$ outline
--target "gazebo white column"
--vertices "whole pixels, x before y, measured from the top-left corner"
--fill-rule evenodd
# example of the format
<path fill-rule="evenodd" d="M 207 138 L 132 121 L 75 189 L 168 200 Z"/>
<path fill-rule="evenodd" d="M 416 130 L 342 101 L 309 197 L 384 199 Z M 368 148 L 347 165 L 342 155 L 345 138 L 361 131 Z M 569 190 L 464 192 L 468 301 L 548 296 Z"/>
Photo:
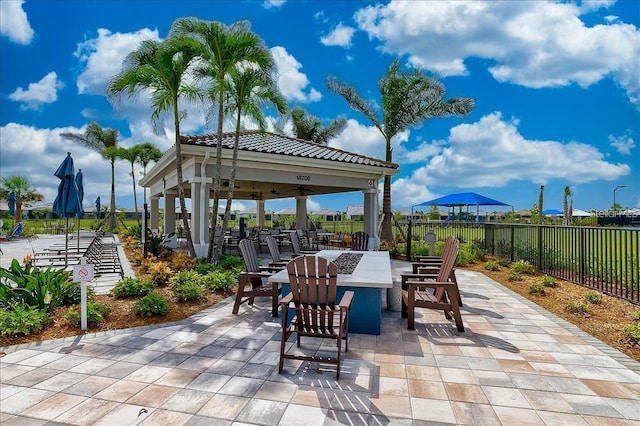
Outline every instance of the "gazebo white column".
<path fill-rule="evenodd" d="M 260 227 L 264 227 L 265 225 L 265 201 L 263 200 L 257 200 L 256 203 L 256 218 L 257 226 Z"/>
<path fill-rule="evenodd" d="M 363 190 L 364 196 L 364 230 L 369 236 L 369 249 L 372 250 L 378 249 L 380 241 L 378 234 L 378 188 L 371 188 Z"/>
<path fill-rule="evenodd" d="M 164 234 L 167 235 L 173 232 L 176 232 L 176 222 L 175 203 L 177 192 L 178 191 L 168 190 L 165 193 L 165 201 L 164 224 Z"/>
<path fill-rule="evenodd" d="M 308 196 L 296 196 L 296 229 L 308 229 L 307 212 L 307 208 L 306 204 Z"/>
<path fill-rule="evenodd" d="M 190 224 L 192 239 L 194 246 L 200 243 L 200 237 L 201 233 L 200 231 L 201 223 L 200 219 L 201 205 L 201 185 L 202 179 L 199 177 L 193 177 L 190 182 L 191 186 L 191 219 Z"/>
<path fill-rule="evenodd" d="M 149 228 L 157 232 L 159 228 L 159 197 L 150 197 L 150 218 Z"/>

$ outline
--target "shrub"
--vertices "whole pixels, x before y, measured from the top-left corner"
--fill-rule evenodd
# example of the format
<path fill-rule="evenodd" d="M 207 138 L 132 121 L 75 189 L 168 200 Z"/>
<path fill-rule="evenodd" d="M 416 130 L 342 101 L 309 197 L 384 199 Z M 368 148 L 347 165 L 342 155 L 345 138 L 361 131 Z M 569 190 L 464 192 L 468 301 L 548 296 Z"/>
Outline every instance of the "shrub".
<path fill-rule="evenodd" d="M 127 298 L 143 296 L 148 294 L 152 291 L 154 287 L 151 281 L 139 278 L 128 277 L 118 282 L 111 291 L 116 298 Z"/>
<path fill-rule="evenodd" d="M 508 259 L 504 258 L 498 258 L 496 261 L 501 267 L 505 267 L 509 265 L 510 261 Z"/>
<path fill-rule="evenodd" d="M 578 301 L 572 301 L 567 304 L 567 310 L 568 310 L 573 313 L 586 313 L 587 309 L 586 305 L 582 302 Z"/>
<path fill-rule="evenodd" d="M 203 277 L 203 283 L 205 287 L 211 291 L 227 291 L 233 286 L 235 282 L 235 278 L 231 272 L 219 271 L 213 271 Z"/>
<path fill-rule="evenodd" d="M 149 273 L 151 277 L 152 282 L 157 286 L 162 286 L 168 283 L 171 276 L 172 272 L 167 262 L 162 261 L 158 261 L 149 265 Z"/>
<path fill-rule="evenodd" d="M 179 283 L 173 286 L 172 291 L 173 289 L 174 296 L 178 302 L 186 302 L 193 301 L 201 299 L 204 295 L 204 289 L 196 282 L 191 281 L 189 282 Z"/>
<path fill-rule="evenodd" d="M 554 277 L 553 277 L 546 275 L 540 279 L 540 284 L 541 284 L 545 287 L 557 287 L 557 283 Z"/>
<path fill-rule="evenodd" d="M 63 285 L 69 281 L 69 274 L 63 269 L 54 269 L 50 266 L 45 270 L 32 266 L 28 262 L 23 269 L 15 258 L 13 259 L 9 269 L 0 268 L 0 307 L 7 307 L 11 305 L 22 304 L 49 312 L 54 308 L 60 305 L 62 297 Z"/>
<path fill-rule="evenodd" d="M 180 251 L 173 255 L 171 262 L 176 271 L 187 270 L 191 270 L 195 268 L 197 263 L 196 259 L 192 258 L 186 252 Z"/>
<path fill-rule="evenodd" d="M 61 301 L 61 305 L 65 306 L 76 305 L 81 303 L 81 283 L 69 281 L 63 285 L 62 296 Z M 87 294 L 87 301 L 91 301 L 95 295 L 95 291 L 92 286 L 88 285 L 86 286 Z"/>
<path fill-rule="evenodd" d="M 158 257 L 168 248 L 164 245 L 165 241 L 164 236 L 152 235 L 147 239 L 147 247 L 148 251 L 156 257 Z"/>
<path fill-rule="evenodd" d="M 13 304 L 9 309 L 0 309 L 0 334 L 5 335 L 27 335 L 39 331 L 49 319 L 47 313 L 43 310 L 28 306 L 21 303 Z"/>
<path fill-rule="evenodd" d="M 174 287 L 178 285 L 191 282 L 195 283 L 199 285 L 201 284 L 202 276 L 195 271 L 191 270 L 184 270 L 177 273 L 177 274 L 170 278 L 169 283 Z"/>
<path fill-rule="evenodd" d="M 240 267 L 244 265 L 244 263 L 241 257 L 225 254 L 219 256 L 218 265 L 219 269 L 226 270 L 234 269 Z"/>
<path fill-rule="evenodd" d="M 109 306 L 105 304 L 98 304 L 91 302 L 87 302 L 87 324 L 97 324 L 104 321 L 108 316 L 110 312 Z M 73 306 L 63 314 L 66 321 L 75 326 L 81 326 L 81 306 Z"/>
<path fill-rule="evenodd" d="M 517 271 L 510 270 L 507 274 L 507 279 L 510 281 L 521 281 L 522 279 L 520 273 L 516 272 Z"/>
<path fill-rule="evenodd" d="M 598 292 L 594 291 L 590 291 L 584 294 L 584 296 L 586 301 L 592 304 L 600 304 L 602 300 L 602 294 Z"/>
<path fill-rule="evenodd" d="M 534 284 L 530 284 L 528 288 L 530 293 L 534 294 L 543 295 L 545 294 L 544 287 L 542 284 L 536 283 L 532 283 Z"/>
<path fill-rule="evenodd" d="M 635 318 L 633 323 L 623 328 L 624 334 L 630 339 L 640 344 L 640 311 L 635 311 Z"/>
<path fill-rule="evenodd" d="M 535 273 L 535 269 L 533 265 L 532 265 L 528 262 L 523 260 L 519 260 L 519 261 L 512 263 L 510 267 L 511 270 L 520 274 L 533 274 Z"/>
<path fill-rule="evenodd" d="M 165 316 L 169 310 L 167 300 L 163 296 L 156 294 L 149 294 L 141 299 L 133 306 L 132 311 L 135 315 L 142 317 L 159 316 Z"/>
<path fill-rule="evenodd" d="M 496 261 L 492 261 L 490 260 L 485 263 L 484 267 L 486 270 L 495 271 L 499 270 L 500 268 L 500 266 L 498 262 Z"/>
<path fill-rule="evenodd" d="M 212 271 L 216 271 L 220 269 L 217 265 L 213 263 L 209 263 L 205 261 L 201 261 L 196 265 L 195 270 L 198 274 L 202 275 L 206 275 Z"/>

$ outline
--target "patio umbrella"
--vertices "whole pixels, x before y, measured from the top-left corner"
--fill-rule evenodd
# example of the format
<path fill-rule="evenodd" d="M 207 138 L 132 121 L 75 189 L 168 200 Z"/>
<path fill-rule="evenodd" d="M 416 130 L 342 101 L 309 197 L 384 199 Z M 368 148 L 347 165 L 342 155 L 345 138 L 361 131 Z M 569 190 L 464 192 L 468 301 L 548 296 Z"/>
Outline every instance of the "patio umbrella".
<path fill-rule="evenodd" d="M 96 218 L 99 219 L 100 219 L 101 201 L 100 196 L 98 196 L 95 201 L 96 211 Z"/>
<path fill-rule="evenodd" d="M 78 188 L 78 197 L 80 204 L 80 210 L 78 214 L 78 219 L 77 242 L 77 248 L 79 254 L 80 246 L 80 219 L 84 214 L 84 210 L 82 206 L 84 195 L 83 182 L 83 178 L 82 169 L 79 170 L 75 177 L 75 181 Z"/>
<path fill-rule="evenodd" d="M 13 216 L 15 215 L 16 199 L 15 193 L 16 192 L 12 191 L 8 194 L 7 202 L 8 200 L 8 208 L 9 214 Z"/>
<path fill-rule="evenodd" d="M 66 157 L 60 165 L 54 174 L 60 181 L 58 188 L 58 193 L 53 204 L 53 211 L 58 215 L 66 218 L 65 237 L 65 267 L 68 263 L 68 231 L 69 217 L 75 217 L 81 213 L 82 209 L 79 197 L 79 193 L 77 185 L 75 181 L 73 160 L 69 151 Z"/>

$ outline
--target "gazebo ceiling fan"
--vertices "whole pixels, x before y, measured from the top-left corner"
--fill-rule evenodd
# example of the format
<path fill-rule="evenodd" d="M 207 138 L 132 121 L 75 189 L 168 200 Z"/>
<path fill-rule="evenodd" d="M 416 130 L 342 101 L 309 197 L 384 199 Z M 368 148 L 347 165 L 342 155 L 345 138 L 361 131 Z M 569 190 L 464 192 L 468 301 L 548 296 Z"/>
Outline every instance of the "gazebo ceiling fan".
<path fill-rule="evenodd" d="M 230 181 L 227 180 L 222 182 L 222 186 L 228 188 L 230 185 Z M 234 183 L 234 189 L 241 189 L 241 187 Z"/>
<path fill-rule="evenodd" d="M 279 196 L 284 195 L 284 194 L 277 191 L 275 187 L 275 183 L 272 187 L 271 194 L 277 195 Z"/>
<path fill-rule="evenodd" d="M 316 192 L 313 190 L 308 188 L 303 185 L 300 185 L 295 188 L 300 192 L 301 195 L 307 195 L 307 193 L 312 192 L 310 193 Z"/>

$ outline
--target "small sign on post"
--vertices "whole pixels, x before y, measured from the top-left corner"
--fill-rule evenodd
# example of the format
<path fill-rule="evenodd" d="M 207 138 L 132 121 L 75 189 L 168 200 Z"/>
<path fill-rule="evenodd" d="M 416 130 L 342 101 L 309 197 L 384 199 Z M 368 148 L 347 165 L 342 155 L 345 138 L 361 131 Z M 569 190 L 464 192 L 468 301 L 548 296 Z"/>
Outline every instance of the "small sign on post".
<path fill-rule="evenodd" d="M 429 248 L 429 255 L 433 257 L 435 250 L 435 244 L 437 240 L 437 239 L 436 235 L 434 231 L 429 231 L 425 236 L 425 242 L 428 244 Z"/>
<path fill-rule="evenodd" d="M 80 264 L 73 267 L 73 280 L 81 283 L 81 330 L 87 330 L 87 289 L 86 291 L 87 282 L 92 281 L 94 276 L 94 266 L 86 263 L 86 257 L 80 257 Z"/>

